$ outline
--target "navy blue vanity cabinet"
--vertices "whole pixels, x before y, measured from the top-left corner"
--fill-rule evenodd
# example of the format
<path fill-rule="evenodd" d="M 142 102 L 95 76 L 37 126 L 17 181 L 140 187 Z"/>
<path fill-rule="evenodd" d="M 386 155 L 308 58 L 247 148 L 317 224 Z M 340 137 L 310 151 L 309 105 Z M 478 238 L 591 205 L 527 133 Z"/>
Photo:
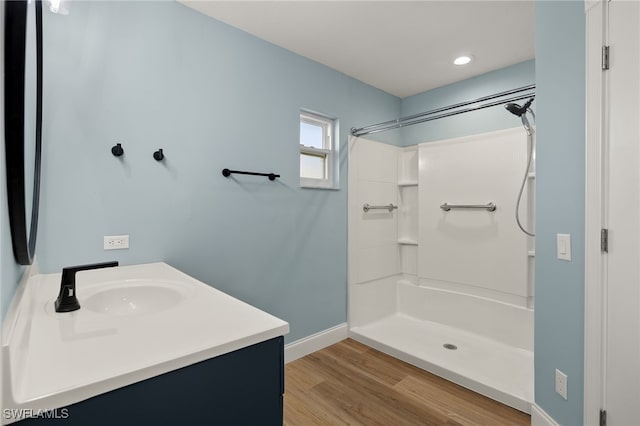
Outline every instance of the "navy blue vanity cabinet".
<path fill-rule="evenodd" d="M 61 408 L 56 411 L 58 419 L 32 418 L 15 423 L 21 425 L 49 425 L 53 424 L 87 426 L 148 426 L 165 425 L 179 426 L 202 425 L 243 425 L 258 426 L 283 425 L 284 363 L 284 337 L 278 337 L 251 346 L 126 386 L 66 407 L 67 418 L 63 418 Z"/>

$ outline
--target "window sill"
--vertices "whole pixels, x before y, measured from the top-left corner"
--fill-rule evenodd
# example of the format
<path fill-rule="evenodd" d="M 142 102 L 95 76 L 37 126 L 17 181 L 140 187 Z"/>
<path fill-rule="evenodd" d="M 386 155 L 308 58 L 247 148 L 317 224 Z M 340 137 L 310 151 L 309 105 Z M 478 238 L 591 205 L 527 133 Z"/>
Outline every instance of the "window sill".
<path fill-rule="evenodd" d="M 307 178 L 300 178 L 300 187 L 304 189 L 314 189 L 335 190 L 339 190 L 340 188 L 335 186 L 330 182 L 326 180 L 315 179 Z"/>

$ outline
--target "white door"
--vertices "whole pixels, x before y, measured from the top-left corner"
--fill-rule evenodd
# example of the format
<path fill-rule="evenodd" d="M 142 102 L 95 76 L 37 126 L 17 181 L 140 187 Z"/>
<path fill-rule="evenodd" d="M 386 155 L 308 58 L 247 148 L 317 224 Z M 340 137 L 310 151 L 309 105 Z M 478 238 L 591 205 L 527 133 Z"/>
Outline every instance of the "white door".
<path fill-rule="evenodd" d="M 606 77 L 605 90 L 609 97 L 609 113 L 605 113 L 605 136 L 608 140 L 608 161 L 605 155 L 605 166 L 608 176 L 605 187 L 605 210 L 609 231 L 609 252 L 605 257 L 606 271 L 604 287 L 605 304 L 604 327 L 604 406 L 607 412 L 607 425 L 640 425 L 640 1 L 613 0 L 609 5 L 609 41 L 611 52 L 611 65 Z"/>

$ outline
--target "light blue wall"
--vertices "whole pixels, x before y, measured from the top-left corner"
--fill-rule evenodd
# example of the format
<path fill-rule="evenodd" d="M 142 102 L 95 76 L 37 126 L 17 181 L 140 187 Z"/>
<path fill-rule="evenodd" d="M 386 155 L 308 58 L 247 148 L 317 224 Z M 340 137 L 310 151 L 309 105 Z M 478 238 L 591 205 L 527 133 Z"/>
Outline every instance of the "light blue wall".
<path fill-rule="evenodd" d="M 478 98 L 535 83 L 535 61 L 531 60 L 469 79 L 402 99 L 402 117 Z M 509 113 L 501 105 L 420 124 L 402 129 L 403 145 L 407 146 L 425 142 L 452 138 L 488 132 L 520 126 L 520 119 Z M 520 104 L 527 101 L 519 101 Z"/>
<path fill-rule="evenodd" d="M 123 264 L 163 261 L 291 323 L 290 342 L 346 321 L 347 240 L 346 142 L 349 129 L 398 116 L 401 100 L 337 72 L 216 21 L 179 4 L 178 2 L 75 2 L 70 16 L 44 15 L 45 57 L 42 202 L 38 258 L 42 272 L 58 272 L 62 266 L 117 259 Z M 340 160 L 340 191 L 299 189 L 298 113 L 303 108 L 339 117 L 341 153 Z M 255 177 L 224 178 L 220 172 L 224 168 L 280 173 L 282 177 L 274 182 Z M 130 234 L 130 250 L 103 251 L 102 236 Z M 109 149 L 119 141 L 126 152 L 121 160 L 112 156 Z M 157 148 L 163 148 L 167 160 L 159 164 L 151 156 Z M 389 133 L 379 137 L 399 145 L 399 134 Z"/>
<path fill-rule="evenodd" d="M 536 198 L 536 299 L 535 322 L 535 379 L 536 403 L 562 425 L 581 425 L 583 417 L 584 273 L 584 250 L 585 76 L 585 24 L 584 3 L 580 1 L 537 1 L 536 6 L 536 66 L 538 111 Z M 569 233 L 572 237 L 572 262 L 556 260 L 556 233 Z M 556 367 L 568 375 L 568 400 L 564 400 L 554 392 L 554 380 Z"/>

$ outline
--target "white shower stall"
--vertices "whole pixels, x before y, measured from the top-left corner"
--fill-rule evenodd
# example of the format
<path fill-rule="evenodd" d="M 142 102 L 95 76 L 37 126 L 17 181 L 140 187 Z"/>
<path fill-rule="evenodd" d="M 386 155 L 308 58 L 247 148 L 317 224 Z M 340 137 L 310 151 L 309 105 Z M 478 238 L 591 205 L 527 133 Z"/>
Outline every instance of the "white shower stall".
<path fill-rule="evenodd" d="M 352 338 L 522 411 L 529 412 L 533 396 L 533 307 L 534 239 L 523 233 L 516 224 L 515 213 L 518 194 L 525 171 L 529 141 L 523 127 L 405 147 L 398 147 L 355 137 L 351 138 L 349 148 L 349 327 Z M 520 210 L 521 222 L 530 230 L 533 226 L 535 166 L 528 174 Z"/>

